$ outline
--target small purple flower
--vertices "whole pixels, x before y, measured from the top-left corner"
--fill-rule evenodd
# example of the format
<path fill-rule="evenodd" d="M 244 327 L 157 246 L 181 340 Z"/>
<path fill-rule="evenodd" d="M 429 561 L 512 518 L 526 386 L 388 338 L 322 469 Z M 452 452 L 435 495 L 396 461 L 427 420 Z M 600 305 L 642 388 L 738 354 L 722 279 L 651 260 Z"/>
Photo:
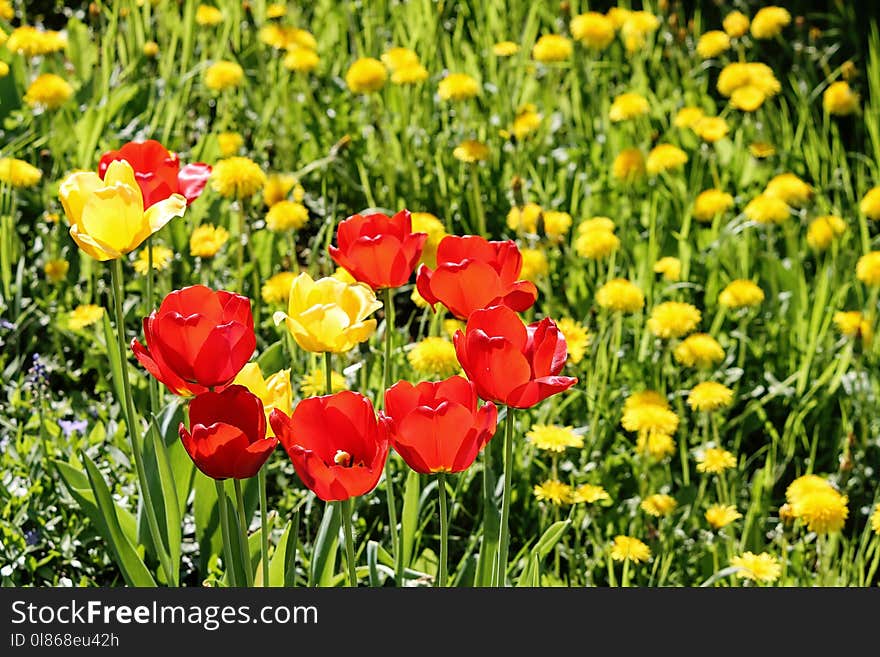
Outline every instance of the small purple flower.
<path fill-rule="evenodd" d="M 65 438 L 70 438 L 72 433 L 76 432 L 83 436 L 86 427 L 87 429 L 88 424 L 86 420 L 62 420 L 57 421 L 64 434 Z"/>
<path fill-rule="evenodd" d="M 24 535 L 25 540 L 27 545 L 32 546 L 36 545 L 40 539 L 40 533 L 38 529 L 34 528 L 27 531 Z"/>

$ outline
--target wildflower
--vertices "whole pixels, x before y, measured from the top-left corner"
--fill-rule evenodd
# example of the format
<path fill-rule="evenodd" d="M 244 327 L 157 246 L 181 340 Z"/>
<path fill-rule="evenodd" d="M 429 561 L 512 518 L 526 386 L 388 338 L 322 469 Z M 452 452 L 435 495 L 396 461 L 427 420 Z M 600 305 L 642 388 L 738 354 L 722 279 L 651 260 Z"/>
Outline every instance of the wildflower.
<path fill-rule="evenodd" d="M 548 501 L 557 506 L 571 503 L 572 489 L 570 485 L 564 483 L 554 479 L 549 479 L 539 484 L 535 485 L 532 492 L 539 501 Z"/>
<path fill-rule="evenodd" d="M 750 201 L 745 208 L 743 212 L 748 219 L 757 223 L 766 224 L 779 224 L 788 219 L 791 213 L 791 209 L 782 199 L 762 193 Z"/>
<path fill-rule="evenodd" d="M 549 264 L 544 250 L 528 248 L 521 248 L 520 250 L 522 257 L 522 267 L 520 273 L 520 278 L 524 280 L 535 282 L 540 278 L 547 275 L 549 271 Z"/>
<path fill-rule="evenodd" d="M 581 233 L 575 240 L 575 251 L 581 256 L 590 259 L 601 259 L 606 257 L 615 251 L 620 247 L 620 240 L 613 232 L 606 230 L 595 230 Z"/>
<path fill-rule="evenodd" d="M 704 117 L 704 111 L 698 107 L 687 106 L 680 109 L 677 113 L 673 120 L 673 124 L 677 127 L 686 128 L 690 128 L 698 121 Z"/>
<path fill-rule="evenodd" d="M 612 311 L 630 313 L 639 311 L 644 307 L 645 301 L 644 295 L 638 286 L 626 279 L 618 278 L 607 281 L 596 293 L 596 301 L 601 307 Z"/>
<path fill-rule="evenodd" d="M 493 45 L 493 54 L 499 57 L 509 57 L 519 52 L 519 45 L 511 41 L 503 41 Z"/>
<path fill-rule="evenodd" d="M 570 30 L 573 37 L 587 47 L 596 51 L 601 51 L 608 47 L 614 39 L 615 29 L 613 22 L 605 16 L 597 12 L 588 12 L 574 17 L 570 23 Z"/>
<path fill-rule="evenodd" d="M 261 400 L 267 422 L 272 411 L 276 408 L 285 413 L 289 413 L 292 408 L 292 392 L 289 369 L 283 369 L 265 378 L 258 363 L 251 362 L 244 365 L 233 381 L 233 385 L 242 385 Z M 270 425 L 267 430 L 267 436 L 274 437 L 274 431 Z"/>
<path fill-rule="evenodd" d="M 42 177 L 42 171 L 25 161 L 19 159 L 5 157 L 0 159 L 0 181 L 13 187 L 22 188 L 32 187 L 38 184 Z"/>
<path fill-rule="evenodd" d="M 218 146 L 219 146 L 221 153 L 224 157 L 229 157 L 237 153 L 241 148 L 243 144 L 243 138 L 239 133 L 233 132 L 222 132 L 217 135 Z"/>
<path fill-rule="evenodd" d="M 710 525 L 715 529 L 720 529 L 730 524 L 738 519 L 742 518 L 742 514 L 733 505 L 713 504 L 705 511 L 705 518 Z"/>
<path fill-rule="evenodd" d="M 557 323 L 558 328 L 565 338 L 568 352 L 568 361 L 572 364 L 578 364 L 584 357 L 586 349 L 590 342 L 590 335 L 585 327 L 571 318 L 562 318 Z"/>
<path fill-rule="evenodd" d="M 646 170 L 651 175 L 655 175 L 682 167 L 688 160 L 687 154 L 676 146 L 669 144 L 659 144 L 652 149 L 649 153 L 646 162 Z"/>
<path fill-rule="evenodd" d="M 677 504 L 676 500 L 671 496 L 664 494 L 653 494 L 643 500 L 640 505 L 640 508 L 651 516 L 662 517 L 670 514 L 676 508 Z"/>
<path fill-rule="evenodd" d="M 220 9 L 216 7 L 202 4 L 197 7 L 195 19 L 197 24 L 204 27 L 216 26 L 223 21 L 223 15 Z"/>
<path fill-rule="evenodd" d="M 716 57 L 730 48 L 730 37 L 726 32 L 718 30 L 712 30 L 703 34 L 698 41 L 696 48 L 698 54 L 704 59 L 708 59 Z"/>
<path fill-rule="evenodd" d="M 775 147 L 771 144 L 764 142 L 754 142 L 749 145 L 749 151 L 752 156 L 758 159 L 765 159 L 772 156 L 776 153 Z"/>
<path fill-rule="evenodd" d="M 600 231 L 613 232 L 616 228 L 613 220 L 608 217 L 600 216 L 596 216 L 583 221 L 578 226 L 577 231 L 578 235 L 581 235 L 589 233 L 593 231 Z"/>
<path fill-rule="evenodd" d="M 31 107 L 43 107 L 49 110 L 57 109 L 65 103 L 73 94 L 73 87 L 59 76 L 51 73 L 45 73 L 40 75 L 30 84 L 24 96 L 25 102 Z"/>
<path fill-rule="evenodd" d="M 551 34 L 541 36 L 536 42 L 532 49 L 532 57 L 536 60 L 543 63 L 548 63 L 565 61 L 571 57 L 573 49 L 570 40 L 562 35 Z"/>
<path fill-rule="evenodd" d="M 703 333 L 694 333 L 677 345 L 673 353 L 676 362 L 687 367 L 709 368 L 723 360 L 724 352 L 720 345 L 711 335 Z"/>
<path fill-rule="evenodd" d="M 616 156 L 612 164 L 612 174 L 616 179 L 627 182 L 630 182 L 641 177 L 645 173 L 646 169 L 645 157 L 639 148 L 629 148 L 622 151 Z"/>
<path fill-rule="evenodd" d="M 266 8 L 266 15 L 267 19 L 274 19 L 281 18 L 285 16 L 287 12 L 286 6 L 282 3 L 270 3 Z"/>
<path fill-rule="evenodd" d="M 791 15 L 787 10 L 781 7 L 773 6 L 769 6 L 760 8 L 752 19 L 750 31 L 752 36 L 757 39 L 770 39 L 779 35 L 784 27 L 788 25 L 791 21 Z"/>
<path fill-rule="evenodd" d="M 787 487 L 785 495 L 787 502 L 793 506 L 799 503 L 806 496 L 812 493 L 833 490 L 833 488 L 829 481 L 823 477 L 813 474 L 807 474 L 797 478 Z"/>
<path fill-rule="evenodd" d="M 730 194 L 715 188 L 702 191 L 695 200 L 694 207 L 694 218 L 701 222 L 710 222 L 717 216 L 725 212 L 733 207 L 734 199 Z"/>
<path fill-rule="evenodd" d="M 527 233 L 536 234 L 538 229 L 538 222 L 543 213 L 543 209 L 537 203 L 529 202 L 521 207 L 513 206 L 507 214 L 506 223 L 511 230 L 522 231 Z"/>
<path fill-rule="evenodd" d="M 633 409 L 645 406 L 656 406 L 665 409 L 669 409 L 669 403 L 665 396 L 658 392 L 653 390 L 644 390 L 630 394 L 625 401 L 623 409 L 625 413 Z"/>
<path fill-rule="evenodd" d="M 731 559 L 730 566 L 740 569 L 735 573 L 737 578 L 770 583 L 778 579 L 782 571 L 781 565 L 776 557 L 765 552 L 757 555 L 749 551 L 741 555 L 735 556 Z"/>
<path fill-rule="evenodd" d="M 324 371 L 318 368 L 303 376 L 299 384 L 299 389 L 301 397 L 311 397 L 326 394 Z M 331 389 L 332 393 L 340 392 L 348 389 L 347 383 L 345 377 L 336 371 L 331 371 Z"/>
<path fill-rule="evenodd" d="M 282 304 L 288 301 L 292 282 L 296 276 L 296 273 L 285 271 L 274 275 L 266 280 L 261 289 L 261 295 L 263 300 L 269 304 Z"/>
<path fill-rule="evenodd" d="M 154 41 L 148 41 L 144 43 L 142 50 L 144 56 L 148 58 L 155 58 L 159 53 L 159 45 Z"/>
<path fill-rule="evenodd" d="M 817 251 L 823 251 L 828 248 L 835 238 L 839 237 L 846 231 L 847 227 L 846 223 L 841 217 L 833 215 L 827 215 L 816 218 L 809 224 L 806 237 L 808 245 L 813 249 Z"/>
<path fill-rule="evenodd" d="M 692 127 L 693 130 L 700 138 L 709 143 L 713 143 L 725 137 L 729 131 L 729 127 L 726 121 L 720 117 L 704 117 L 697 121 Z"/>
<path fill-rule="evenodd" d="M 210 89 L 216 91 L 222 91 L 234 88 L 240 86 L 244 78 L 244 71 L 240 65 L 235 62 L 229 61 L 219 61 L 214 63 L 206 69 L 204 79 L 206 86 Z"/>
<path fill-rule="evenodd" d="M 674 301 L 668 301 L 655 306 L 647 323 L 649 329 L 657 336 L 665 339 L 682 337 L 695 329 L 701 320 L 701 312 L 691 304 Z"/>
<path fill-rule="evenodd" d="M 271 206 L 266 216 L 266 226 L 270 231 L 280 232 L 290 230 L 299 230 L 307 223 L 309 217 L 307 208 L 303 205 L 294 201 L 284 200 Z"/>
<path fill-rule="evenodd" d="M 880 286 L 880 251 L 872 251 L 858 258 L 856 269 L 856 276 L 860 281 L 869 286 L 876 287 Z"/>
<path fill-rule="evenodd" d="M 764 194 L 768 196 L 775 197 L 780 199 L 790 206 L 799 207 L 808 202 L 813 192 L 812 187 L 794 174 L 790 173 L 784 173 L 776 176 L 769 181 L 765 189 Z"/>
<path fill-rule="evenodd" d="M 860 202 L 859 207 L 860 211 L 868 218 L 874 220 L 880 220 L 880 186 L 876 186 L 869 190 L 863 197 Z"/>
<path fill-rule="evenodd" d="M 227 198 L 247 199 L 260 190 L 266 182 L 267 177 L 257 163 L 247 157 L 233 156 L 219 161 L 214 167 L 211 178 L 212 189 Z"/>
<path fill-rule="evenodd" d="M 771 68 L 765 64 L 752 62 L 734 62 L 724 67 L 719 75 L 716 87 L 722 95 L 731 99 L 731 104 L 738 109 L 749 112 L 754 111 L 762 105 L 766 99 L 775 95 L 781 90 L 781 85 L 775 77 Z"/>
<path fill-rule="evenodd" d="M 636 93 L 624 93 L 615 98 L 609 110 L 609 117 L 612 122 L 618 122 L 642 116 L 649 113 L 650 109 L 649 103 L 645 97 Z"/>
<path fill-rule="evenodd" d="M 880 502 L 875 507 L 870 519 L 872 529 L 876 535 L 880 535 Z"/>
<path fill-rule="evenodd" d="M 5 78 L 9 73 L 9 65 L 5 62 L 0 62 L 0 78 Z M 2 45 L 2 40 L 0 40 L 0 45 Z"/>
<path fill-rule="evenodd" d="M 387 77 L 387 72 L 385 66 L 378 59 L 366 57 L 358 59 L 350 66 L 345 75 L 345 81 L 347 86 L 352 93 L 361 94 L 366 94 L 375 92 L 381 89 L 385 84 Z"/>
<path fill-rule="evenodd" d="M 584 484 L 579 486 L 572 492 L 571 501 L 572 504 L 581 503 L 594 504 L 592 503 L 610 501 L 610 497 L 606 490 L 601 486 L 592 484 Z"/>
<path fill-rule="evenodd" d="M 646 455 L 655 461 L 659 461 L 675 452 L 675 442 L 671 435 L 663 433 L 640 433 L 637 438 L 636 449 L 638 454 Z"/>
<path fill-rule="evenodd" d="M 511 130 L 512 133 L 517 140 L 522 140 L 537 130 L 540 126 L 543 118 L 541 114 L 537 112 L 537 109 L 534 104 L 528 103 L 518 109 Z"/>
<path fill-rule="evenodd" d="M 710 381 L 706 381 L 698 384 L 691 390 L 688 396 L 688 404 L 694 411 L 711 412 L 731 405 L 733 398 L 733 391 L 726 386 L 720 383 Z"/>
<path fill-rule="evenodd" d="M 570 228 L 572 223 L 572 218 L 569 213 L 558 211 L 547 211 L 542 214 L 544 231 L 548 238 L 558 242 L 566 235 Z"/>
<path fill-rule="evenodd" d="M 660 23 L 658 18 L 652 14 L 646 11 L 631 11 L 626 16 L 620 28 L 626 50 L 630 53 L 634 53 L 645 46 L 647 35 L 656 31 Z"/>
<path fill-rule="evenodd" d="M 301 200 L 303 190 L 297 183 L 296 178 L 291 174 L 276 174 L 268 175 L 263 190 L 263 200 L 268 207 L 272 207 L 277 203 L 286 199 L 288 195 L 294 187 L 298 187 L 297 193 L 300 193 L 300 198 L 294 200 Z"/>
<path fill-rule="evenodd" d="M 438 84 L 438 95 L 443 100 L 447 100 L 458 101 L 471 99 L 475 97 L 479 94 L 480 88 L 478 81 L 473 77 L 464 73 L 450 73 Z"/>
<path fill-rule="evenodd" d="M 660 405 L 650 404 L 641 404 L 625 410 L 622 416 L 621 424 L 626 431 L 647 435 L 656 435 L 660 434 L 671 436 L 676 433 L 679 425 L 679 418 L 673 411 Z"/>
<path fill-rule="evenodd" d="M 420 64 L 419 56 L 412 49 L 401 47 L 393 47 L 382 54 L 380 59 L 385 66 L 392 72 L 402 68 Z"/>
<path fill-rule="evenodd" d="M 211 224 L 203 224 L 194 229 L 190 237 L 190 253 L 192 256 L 205 257 L 213 257 L 229 239 L 229 234 L 227 230 L 221 226 L 215 226 Z"/>
<path fill-rule="evenodd" d="M 94 324 L 102 318 L 104 312 L 102 307 L 92 304 L 84 304 L 78 306 L 70 312 L 68 323 L 69 329 L 78 330 Z"/>
<path fill-rule="evenodd" d="M 746 279 L 736 279 L 728 284 L 719 295 L 718 302 L 723 306 L 733 309 L 756 306 L 763 302 L 765 296 L 763 291 L 758 285 L 751 281 Z"/>
<path fill-rule="evenodd" d="M 44 30 L 31 26 L 23 25 L 14 29 L 6 40 L 6 46 L 9 51 L 28 57 L 35 57 L 61 51 L 66 47 L 67 41 L 62 33 L 52 30 Z"/>
<path fill-rule="evenodd" d="M 412 85 L 420 83 L 424 81 L 428 78 L 428 71 L 423 65 L 418 64 L 399 68 L 392 73 L 391 80 L 393 84 L 400 85 Z"/>
<path fill-rule="evenodd" d="M 453 156 L 458 160 L 465 163 L 475 163 L 485 161 L 489 158 L 490 150 L 486 144 L 477 140 L 465 140 L 456 147 L 453 152 Z"/>
<path fill-rule="evenodd" d="M 647 562 L 651 557 L 651 550 L 645 543 L 636 538 L 622 535 L 619 535 L 614 538 L 610 554 L 613 560 L 618 561 L 622 561 L 626 560 L 636 563 Z"/>
<path fill-rule="evenodd" d="M 538 449 L 562 454 L 567 448 L 582 448 L 584 443 L 583 437 L 575 433 L 572 426 L 536 424 L 526 433 L 526 439 Z"/>
<path fill-rule="evenodd" d="M 832 115 L 845 116 L 853 113 L 858 109 L 860 98 L 859 94 L 854 92 L 846 81 L 838 81 L 831 84 L 823 93 L 823 107 L 826 112 Z"/>
<path fill-rule="evenodd" d="M 726 33 L 732 38 L 737 38 L 746 34 L 749 28 L 750 22 L 747 16 L 739 11 L 733 11 L 725 16 L 722 22 L 723 27 Z"/>
<path fill-rule="evenodd" d="M 428 235 L 424 245 L 420 261 L 432 268 L 436 268 L 436 259 L 437 249 L 440 241 L 447 235 L 444 224 L 433 214 L 425 212 L 411 212 L 412 226 L 413 233 L 424 233 Z"/>
<path fill-rule="evenodd" d="M 809 530 L 821 534 L 839 532 L 843 527 L 848 516 L 848 497 L 841 494 L 829 485 L 824 487 L 816 486 L 800 494 L 791 502 L 793 516 L 806 522 Z"/>
<path fill-rule="evenodd" d="M 664 280 L 673 282 L 680 280 L 681 268 L 681 263 L 679 259 L 675 257 L 663 257 L 654 264 L 653 271 L 663 275 Z"/>
<path fill-rule="evenodd" d="M 62 259 L 53 259 L 46 262 L 44 266 L 44 272 L 48 281 L 52 283 L 57 283 L 66 278 L 69 268 L 69 261 Z"/>
<path fill-rule="evenodd" d="M 868 345 L 872 342 L 874 333 L 870 319 L 858 311 L 839 311 L 834 314 L 833 320 L 838 329 L 844 336 L 854 338 L 861 338 L 864 343 Z"/>
<path fill-rule="evenodd" d="M 153 262 L 153 269 L 157 271 L 162 271 L 167 269 L 173 259 L 174 253 L 170 248 L 159 245 L 150 248 L 142 250 L 134 264 L 134 268 L 137 273 L 144 275 L 147 273 L 149 266 L 149 258 L 150 252 L 152 252 Z"/>
<path fill-rule="evenodd" d="M 316 69 L 320 62 L 318 54 L 313 50 L 307 48 L 297 47 L 293 47 L 287 51 L 282 61 L 284 67 L 290 71 L 302 73 L 307 73 Z"/>
<path fill-rule="evenodd" d="M 443 379 L 460 372 L 461 368 L 456 356 L 455 348 L 451 341 L 441 337 L 428 337 L 415 344 L 413 348 L 407 353 L 407 358 L 414 371 L 421 376 Z"/>

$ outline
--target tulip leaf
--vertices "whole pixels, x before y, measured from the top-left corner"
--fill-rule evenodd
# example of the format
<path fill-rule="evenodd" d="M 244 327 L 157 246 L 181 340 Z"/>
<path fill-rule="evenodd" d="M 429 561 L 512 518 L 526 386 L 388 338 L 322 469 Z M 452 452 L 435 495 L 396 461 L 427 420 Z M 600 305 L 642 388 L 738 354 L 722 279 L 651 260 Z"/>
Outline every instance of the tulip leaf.
<path fill-rule="evenodd" d="M 193 484 L 195 466 L 179 438 L 178 428 L 184 417 L 184 405 L 176 395 L 161 411 L 158 418 L 159 434 L 163 439 L 177 491 L 178 507 L 181 511 L 185 510 Z"/>
<path fill-rule="evenodd" d="M 269 572 L 269 586 L 274 587 L 289 587 L 295 584 L 296 555 L 298 539 L 300 513 L 297 509 L 292 520 L 287 523 L 277 546 L 270 559 Z"/>
<path fill-rule="evenodd" d="M 98 507 L 104 518 L 110 539 L 110 544 L 124 577 L 129 585 L 143 587 L 155 587 L 156 583 L 143 561 L 137 553 L 134 547 L 122 530 L 117 515 L 117 506 L 112 497 L 106 482 L 97 467 L 86 454 L 82 452 L 82 459 L 86 469 L 86 473 Z"/>
<path fill-rule="evenodd" d="M 196 540 L 199 546 L 199 569 L 203 576 L 207 574 L 210 557 L 214 555 L 221 555 L 223 550 L 220 527 L 220 518 L 218 510 L 216 489 L 214 481 L 196 469 L 193 482 L 194 494 L 193 510 L 196 533 Z"/>
<path fill-rule="evenodd" d="M 411 563 L 418 523 L 420 492 L 420 474 L 411 470 L 408 473 L 404 491 L 403 509 L 401 519 L 401 549 L 403 554 L 402 563 L 404 568 L 408 567 Z M 396 527 L 391 529 L 396 532 Z"/>
<path fill-rule="evenodd" d="M 165 445 L 160 434 L 155 415 L 151 421 L 148 433 L 151 438 L 153 453 L 162 494 L 159 498 L 153 497 L 154 504 L 163 508 L 156 508 L 157 516 L 164 516 L 165 522 L 165 538 L 167 550 L 171 558 L 173 586 L 179 585 L 179 571 L 181 544 L 181 525 L 182 519 L 174 476 Z"/>
<path fill-rule="evenodd" d="M 376 588 L 382 585 L 381 581 L 379 577 L 379 572 L 377 559 L 378 555 L 378 542 L 371 540 L 367 542 L 366 552 L 370 585 L 370 586 Z"/>
<path fill-rule="evenodd" d="M 257 360 L 264 377 L 283 369 L 286 362 L 286 354 L 283 340 L 279 340 L 263 350 Z M 281 409 L 285 412 L 289 414 L 290 409 Z"/>
<path fill-rule="evenodd" d="M 491 500 L 483 504 L 483 533 L 477 565 L 475 585 L 481 587 L 493 586 L 493 574 L 496 568 L 497 551 L 500 538 L 500 513 L 497 506 Z M 483 476 L 488 478 L 488 490 L 494 490 L 495 484 L 495 477 L 489 461 L 488 446 L 484 452 L 484 465 Z"/>
<path fill-rule="evenodd" d="M 332 581 L 338 548 L 338 540 L 341 521 L 340 515 L 331 503 L 327 503 L 315 540 L 310 562 L 309 586 L 326 586 Z"/>
<path fill-rule="evenodd" d="M 562 537 L 570 524 L 571 520 L 562 520 L 554 523 L 546 530 L 536 544 L 531 548 L 526 565 L 517 582 L 517 587 L 533 587 L 541 585 L 540 563 L 550 553 Z"/>
<path fill-rule="evenodd" d="M 105 343 L 111 372 L 111 377 L 116 399 L 122 403 L 125 398 L 123 383 L 123 369 L 121 360 L 116 345 L 117 337 L 110 323 L 109 315 L 105 311 L 102 315 L 102 319 Z"/>

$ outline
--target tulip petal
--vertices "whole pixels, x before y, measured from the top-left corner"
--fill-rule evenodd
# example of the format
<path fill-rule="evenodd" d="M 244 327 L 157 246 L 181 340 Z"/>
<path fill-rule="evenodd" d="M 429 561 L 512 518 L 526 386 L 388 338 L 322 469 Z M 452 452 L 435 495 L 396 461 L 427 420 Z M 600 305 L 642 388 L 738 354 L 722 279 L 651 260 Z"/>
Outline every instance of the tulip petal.
<path fill-rule="evenodd" d="M 489 337 L 481 330 L 467 332 L 465 340 L 469 369 L 464 370 L 468 377 L 475 385 L 478 393 L 481 398 L 506 404 L 510 394 L 529 380 L 531 376 L 531 368 L 520 350 L 504 337 Z"/>
<path fill-rule="evenodd" d="M 82 211 L 86 201 L 97 189 L 103 188 L 104 184 L 100 177 L 93 172 L 76 172 L 69 175 L 61 182 L 59 189 L 59 194 L 69 225 L 81 224 Z"/>
<path fill-rule="evenodd" d="M 78 233 L 86 234 L 97 242 L 105 244 L 119 253 L 125 254 L 137 247 L 150 235 L 150 227 L 145 220 L 140 192 L 136 185 L 132 186 L 121 184 L 96 190 L 86 201 L 82 211 L 81 224 L 77 225 Z M 108 170 L 108 176 L 113 170 L 117 162 L 113 162 Z"/>
<path fill-rule="evenodd" d="M 212 172 L 212 167 L 206 163 L 191 163 L 186 165 L 180 169 L 177 179 L 178 183 L 178 192 L 184 196 L 188 205 L 190 204 L 201 195 Z"/>
<path fill-rule="evenodd" d="M 497 273 L 489 264 L 475 260 L 466 260 L 462 263 L 454 265 L 438 265 L 431 278 L 431 293 L 459 319 L 467 319 L 471 312 L 484 307 L 491 301 L 500 297 L 503 293 Z"/>
<path fill-rule="evenodd" d="M 174 193 L 164 199 L 150 206 L 148 210 L 144 213 L 144 218 L 150 228 L 151 234 L 156 232 L 160 229 L 175 217 L 182 217 L 185 211 L 187 205 L 186 200 L 182 195 Z"/>
<path fill-rule="evenodd" d="M 509 394 L 506 403 L 515 408 L 530 408 L 547 398 L 553 395 L 568 389 L 577 383 L 578 379 L 574 377 L 560 376 L 549 376 L 530 381 L 514 390 Z"/>

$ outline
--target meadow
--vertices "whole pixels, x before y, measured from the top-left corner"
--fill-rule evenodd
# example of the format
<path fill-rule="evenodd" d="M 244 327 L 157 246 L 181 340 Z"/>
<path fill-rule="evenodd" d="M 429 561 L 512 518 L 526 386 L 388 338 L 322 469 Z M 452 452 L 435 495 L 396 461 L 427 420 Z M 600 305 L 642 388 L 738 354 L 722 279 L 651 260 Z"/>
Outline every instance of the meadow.
<path fill-rule="evenodd" d="M 0 580 L 3 586 L 876 586 L 880 580 L 880 339 L 880 31 L 849 3 L 657 2 L 396 1 L 132 0 L 83 3 L 0 1 Z"/>

